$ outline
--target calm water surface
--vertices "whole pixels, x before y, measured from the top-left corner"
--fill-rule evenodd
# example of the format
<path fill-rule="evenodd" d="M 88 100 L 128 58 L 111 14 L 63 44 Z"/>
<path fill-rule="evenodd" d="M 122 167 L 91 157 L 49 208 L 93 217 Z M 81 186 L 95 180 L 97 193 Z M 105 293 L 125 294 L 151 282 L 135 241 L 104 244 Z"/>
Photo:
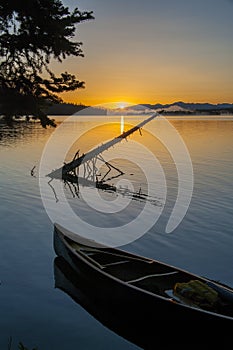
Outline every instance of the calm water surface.
<path fill-rule="evenodd" d="M 171 233 L 165 233 L 165 228 L 175 202 L 178 191 L 177 171 L 171 155 L 163 144 L 149 133 L 162 129 L 162 122 L 152 121 L 140 136 L 138 132 L 125 141 L 106 152 L 102 157 L 110 157 L 113 165 L 125 174 L 114 178 L 117 173 L 112 170 L 105 178 L 109 178 L 107 183 L 118 187 L 119 193 L 98 191 L 101 198 L 108 203 L 114 202 L 117 195 L 120 199 L 120 204 L 126 207 L 116 213 L 107 214 L 102 211 L 97 211 L 85 202 L 85 194 L 93 200 L 93 207 L 97 205 L 98 200 L 95 196 L 95 189 L 88 187 L 82 191 L 77 186 L 66 184 L 64 190 L 67 200 L 74 212 L 87 222 L 98 227 L 113 227 L 123 225 L 138 215 L 145 205 L 145 200 L 138 201 L 132 198 L 132 192 L 148 194 L 148 185 L 145 173 L 150 172 L 150 159 L 148 150 L 154 154 L 163 170 L 166 181 L 166 199 L 161 184 L 162 178 L 154 178 L 151 185 L 148 210 L 150 215 L 159 214 L 159 219 L 142 237 L 123 247 L 125 249 L 169 263 L 227 284 L 233 288 L 233 228 L 233 187 L 232 183 L 233 165 L 233 118 L 200 116 L 193 118 L 169 118 L 170 122 L 183 139 L 191 157 L 194 175 L 194 187 L 191 202 L 185 217 L 177 228 Z M 39 179 L 39 166 L 45 144 L 53 133 L 54 129 L 43 130 L 38 124 L 27 124 L 26 127 L 16 126 L 12 129 L 0 126 L 0 184 L 1 196 L 0 207 L 1 229 L 0 260 L 0 308 L 1 312 L 0 329 L 0 349 L 7 349 L 8 341 L 11 336 L 14 348 L 20 340 L 29 348 L 36 347 L 40 350 L 101 349 L 136 349 L 137 347 L 105 327 L 66 294 L 55 286 L 54 273 L 53 224 L 46 213 L 40 196 Z M 82 134 L 66 155 L 66 160 L 71 160 L 78 148 L 81 154 L 118 135 L 121 129 L 120 117 L 96 118 L 78 117 L 76 122 L 67 123 L 63 136 L 67 139 L 78 132 Z M 56 192 L 56 179 L 47 188 L 47 195 L 54 204 L 54 212 L 59 212 L 59 196 Z M 125 129 L 129 128 L 141 121 L 142 117 L 125 117 Z M 108 171 L 103 164 L 100 172 L 102 177 Z M 137 164 L 139 160 L 144 160 L 145 170 Z M 127 179 L 128 187 L 117 181 Z M 139 148 L 134 147 L 134 142 L 139 143 Z M 58 156 L 54 149 L 54 160 Z M 63 118 L 57 118 L 58 122 Z"/>

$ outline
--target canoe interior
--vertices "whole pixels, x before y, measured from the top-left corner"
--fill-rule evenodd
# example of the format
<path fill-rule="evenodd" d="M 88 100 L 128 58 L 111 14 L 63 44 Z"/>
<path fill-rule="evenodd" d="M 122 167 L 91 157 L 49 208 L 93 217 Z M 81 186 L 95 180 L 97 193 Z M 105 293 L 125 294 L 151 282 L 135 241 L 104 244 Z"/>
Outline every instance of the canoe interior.
<path fill-rule="evenodd" d="M 97 249 L 80 245 L 67 238 L 65 238 L 68 244 L 92 264 L 106 273 L 130 285 L 133 285 L 139 288 L 170 299 L 172 298 L 177 301 L 184 302 L 178 296 L 173 293 L 176 282 L 183 283 L 195 279 L 207 283 L 206 279 L 200 277 L 157 261 L 142 257 L 133 255 L 133 254 L 118 250 L 119 249 L 109 248 Z M 232 298 L 231 302 L 233 302 L 233 293 Z M 190 301 L 188 304 L 193 305 Z"/>
<path fill-rule="evenodd" d="M 152 292 L 165 296 L 169 296 L 163 291 L 172 289 L 177 281 L 185 282 L 190 280 L 190 275 L 181 272 L 174 269 L 169 266 L 164 265 L 148 260 L 138 260 L 122 255 L 113 255 L 109 251 L 101 252 L 92 252 L 81 249 L 81 253 L 85 254 L 89 258 L 98 263 L 103 271 L 112 276 L 122 281 L 139 287 Z"/>

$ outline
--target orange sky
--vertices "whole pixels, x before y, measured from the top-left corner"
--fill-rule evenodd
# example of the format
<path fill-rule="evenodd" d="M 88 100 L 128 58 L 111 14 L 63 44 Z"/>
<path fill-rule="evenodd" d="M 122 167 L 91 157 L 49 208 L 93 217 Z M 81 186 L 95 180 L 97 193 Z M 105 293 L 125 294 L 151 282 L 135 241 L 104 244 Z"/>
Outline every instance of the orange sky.
<path fill-rule="evenodd" d="M 93 10 L 95 19 L 79 25 L 77 40 L 83 42 L 84 58 L 68 58 L 61 64 L 53 64 L 53 68 L 58 72 L 66 70 L 76 75 L 81 80 L 85 81 L 86 89 L 61 94 L 64 101 L 89 105 L 93 105 L 117 101 L 124 101 L 134 103 L 170 103 L 181 100 L 187 102 L 208 102 L 212 103 L 233 102 L 233 23 L 232 19 L 233 7 L 233 2 L 229 0 L 198 0 L 194 1 L 178 0 L 135 1 L 125 0 L 114 1 L 110 0 L 64 0 L 64 4 L 71 8 L 77 6 L 82 10 Z"/>

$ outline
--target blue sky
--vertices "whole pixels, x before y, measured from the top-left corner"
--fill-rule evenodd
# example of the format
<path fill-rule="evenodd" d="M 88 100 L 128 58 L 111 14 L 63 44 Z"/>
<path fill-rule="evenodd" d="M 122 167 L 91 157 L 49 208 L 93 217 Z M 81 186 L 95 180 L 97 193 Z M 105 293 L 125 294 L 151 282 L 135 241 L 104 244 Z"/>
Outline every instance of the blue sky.
<path fill-rule="evenodd" d="M 84 59 L 70 58 L 62 65 L 86 82 L 86 90 L 69 93 L 62 97 L 68 101 L 94 104 L 120 100 L 142 103 L 171 102 L 178 100 L 183 100 L 187 102 L 233 102 L 233 0 L 146 0 L 142 1 L 136 0 L 64 0 L 63 4 L 71 9 L 77 7 L 81 10 L 93 10 L 95 20 L 80 24 L 77 31 L 79 40 L 83 42 L 83 50 L 85 55 Z"/>

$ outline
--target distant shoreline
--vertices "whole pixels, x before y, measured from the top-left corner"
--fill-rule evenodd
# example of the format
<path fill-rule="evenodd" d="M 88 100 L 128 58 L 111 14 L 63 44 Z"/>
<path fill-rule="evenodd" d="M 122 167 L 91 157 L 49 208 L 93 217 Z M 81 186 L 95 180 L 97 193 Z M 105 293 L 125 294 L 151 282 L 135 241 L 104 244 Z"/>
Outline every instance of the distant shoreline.
<path fill-rule="evenodd" d="M 138 112 L 143 108 L 147 109 L 147 113 L 151 110 L 162 114 L 166 116 L 179 116 L 202 115 L 233 115 L 233 104 L 228 104 L 228 103 L 213 105 L 214 104 L 204 103 L 200 104 L 198 103 L 194 103 L 174 102 L 176 103 L 163 105 L 159 104 L 153 105 L 148 104 L 142 105 L 136 105 L 130 106 L 124 109 L 125 112 L 133 111 L 134 110 Z M 60 115 L 73 115 L 77 113 L 81 115 L 95 114 L 98 115 L 106 115 L 108 110 L 103 107 L 95 106 L 86 106 L 82 104 L 63 103 L 57 104 L 50 107 L 46 110 L 46 113 L 51 116 Z"/>

